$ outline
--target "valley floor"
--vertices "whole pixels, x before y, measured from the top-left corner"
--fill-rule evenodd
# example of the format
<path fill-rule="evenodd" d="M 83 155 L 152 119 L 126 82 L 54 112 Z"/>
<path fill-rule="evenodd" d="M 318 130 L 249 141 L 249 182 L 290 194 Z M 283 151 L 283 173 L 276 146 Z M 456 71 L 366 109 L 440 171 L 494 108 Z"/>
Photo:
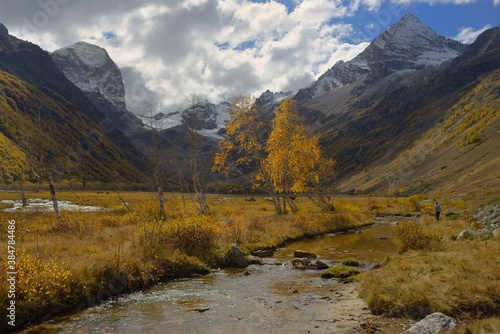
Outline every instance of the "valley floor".
<path fill-rule="evenodd" d="M 59 220 L 52 213 L 0 211 L 1 227 L 7 232 L 9 223 L 15 220 L 16 264 L 16 328 L 71 311 L 80 310 L 117 294 L 144 288 L 157 282 L 195 273 L 207 273 L 211 267 L 224 265 L 229 245 L 236 243 L 247 254 L 256 249 L 279 247 L 288 241 L 364 225 L 373 221 L 375 216 L 395 214 L 421 215 L 424 232 L 436 233 L 443 237 L 437 244 L 410 250 L 403 254 L 392 256 L 382 262 L 381 267 L 358 276 L 355 283 L 343 286 L 351 290 L 342 296 L 356 295 L 357 285 L 364 300 L 345 298 L 346 309 L 368 314 L 370 310 L 385 317 L 395 316 L 413 321 L 425 316 L 424 312 L 441 311 L 457 318 L 463 325 L 460 333 L 466 333 L 468 328 L 497 328 L 500 311 L 500 264 L 496 255 L 500 253 L 499 238 L 482 240 L 454 240 L 462 230 L 471 224 L 473 210 L 481 205 L 498 205 L 498 198 L 442 197 L 444 220 L 437 224 L 432 217 L 432 200 L 422 196 L 402 198 L 344 196 L 335 198 L 335 213 L 323 213 L 304 197 L 297 198 L 299 213 L 276 217 L 272 204 L 263 197 L 256 197 L 251 201 L 246 196 L 224 195 L 209 195 L 210 215 L 198 216 L 187 195 L 168 194 L 166 204 L 167 220 L 158 220 L 155 198 L 150 193 L 126 192 L 120 194 L 131 210 L 126 209 L 116 192 L 58 192 L 59 198 L 76 204 L 101 207 L 107 210 L 92 212 L 65 211 Z M 0 298 L 5 306 L 9 301 L 6 271 L 0 273 L 2 292 Z M 389 331 L 394 324 L 375 320 L 374 326 Z M 16 200 L 16 193 L 0 192 L 0 200 Z M 29 198 L 49 198 L 46 193 L 28 193 Z M 331 315 L 349 323 L 348 315 Z M 8 244 L 8 235 L 2 232 L 2 243 Z M 2 257 L 2 267 L 7 268 L 6 257 Z M 415 298 L 424 290 L 426 298 Z M 11 329 L 5 322 L 1 327 Z M 414 310 L 423 310 L 421 315 Z"/>

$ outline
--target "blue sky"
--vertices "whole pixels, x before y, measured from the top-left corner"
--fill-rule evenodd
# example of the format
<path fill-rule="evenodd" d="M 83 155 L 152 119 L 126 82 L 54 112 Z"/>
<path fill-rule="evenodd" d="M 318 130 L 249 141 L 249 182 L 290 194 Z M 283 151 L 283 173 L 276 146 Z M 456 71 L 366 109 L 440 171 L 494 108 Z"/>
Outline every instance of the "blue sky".
<path fill-rule="evenodd" d="M 181 107 L 192 94 L 199 94 L 214 102 L 229 100 L 235 96 L 251 94 L 258 96 L 267 89 L 275 92 L 301 89 L 309 85 L 339 60 L 350 60 L 362 51 L 377 36 L 409 12 L 439 34 L 471 44 L 480 32 L 500 24 L 500 0 L 147 0 L 43 0 L 35 1 L 1 0 L 0 5 L 0 22 L 6 25 L 11 34 L 39 45 L 49 52 L 83 40 L 106 49 L 112 58 L 122 70 L 126 87 L 126 98 L 129 108 L 138 112 L 144 99 L 153 96 L 171 111 Z"/>

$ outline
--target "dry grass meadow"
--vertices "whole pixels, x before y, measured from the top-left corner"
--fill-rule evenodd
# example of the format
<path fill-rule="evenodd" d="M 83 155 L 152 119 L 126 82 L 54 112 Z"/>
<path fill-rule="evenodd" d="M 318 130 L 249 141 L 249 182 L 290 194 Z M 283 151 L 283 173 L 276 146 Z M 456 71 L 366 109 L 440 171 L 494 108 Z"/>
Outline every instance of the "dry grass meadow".
<path fill-rule="evenodd" d="M 500 248 L 498 239 L 474 241 L 458 241 L 452 240 L 462 229 L 470 225 L 471 210 L 480 203 L 472 199 L 443 201 L 443 207 L 459 214 L 437 223 L 431 218 L 432 203 L 423 196 L 404 198 L 366 197 L 337 197 L 334 201 L 336 208 L 334 213 L 323 213 L 304 197 L 297 197 L 298 213 L 280 216 L 275 215 L 273 204 L 262 197 L 256 196 L 254 201 L 247 201 L 247 196 L 229 195 L 209 195 L 208 200 L 211 211 L 206 215 L 198 215 L 188 195 L 166 194 L 166 220 L 158 220 L 156 200 L 152 194 L 145 192 L 123 192 L 119 195 L 126 201 L 130 210 L 125 207 L 116 192 L 77 191 L 73 192 L 58 192 L 58 198 L 75 204 L 100 206 L 106 210 L 94 212 L 63 211 L 61 220 L 50 212 L 0 212 L 0 227 L 5 232 L 9 220 L 15 220 L 16 259 L 17 273 L 16 300 L 17 322 L 19 326 L 40 321 L 62 313 L 82 309 L 114 295 L 144 288 L 158 282 L 176 277 L 207 273 L 211 268 L 224 265 L 225 255 L 230 245 L 236 243 L 246 254 L 256 249 L 277 247 L 288 241 L 369 224 L 376 214 L 418 214 L 423 216 L 422 229 L 417 232 L 419 236 L 431 240 L 418 247 L 409 246 L 402 254 L 389 256 L 378 268 L 358 276 L 360 291 L 374 313 L 400 317 L 419 318 L 433 311 L 440 311 L 456 317 L 472 333 L 488 333 L 487 328 L 498 328 L 500 309 Z M 5 306 L 8 300 L 7 293 L 6 271 L 1 271 L 0 278 L 2 286 L 0 299 Z M 0 192 L 0 199 L 17 199 L 16 193 Z M 49 194 L 30 192 L 27 198 L 49 198 Z M 1 243 L 7 245 L 7 234 L 2 232 Z M 2 256 L 2 267 L 7 268 L 7 258 Z"/>

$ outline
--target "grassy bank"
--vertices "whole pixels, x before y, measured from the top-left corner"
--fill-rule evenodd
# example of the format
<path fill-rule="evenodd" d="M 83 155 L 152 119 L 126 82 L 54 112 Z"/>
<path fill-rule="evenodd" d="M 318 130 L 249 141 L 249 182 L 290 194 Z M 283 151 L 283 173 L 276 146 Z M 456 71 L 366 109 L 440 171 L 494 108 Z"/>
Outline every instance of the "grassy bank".
<path fill-rule="evenodd" d="M 500 297 L 500 242 L 499 237 L 481 240 L 455 240 L 460 232 L 471 225 L 472 201 L 458 200 L 445 202 L 446 211 L 443 220 L 438 223 L 428 214 L 423 214 L 423 224 L 415 223 L 401 224 L 393 229 L 401 244 L 401 254 L 387 257 L 378 269 L 367 272 L 357 277 L 360 284 L 360 295 L 365 298 L 372 312 L 376 314 L 381 314 L 418 320 L 433 312 L 442 312 L 459 320 L 461 327 L 455 333 L 499 333 Z"/>
<path fill-rule="evenodd" d="M 187 197 L 169 193 L 166 203 L 167 219 L 158 220 L 156 203 L 151 194 L 138 192 L 120 193 L 121 198 L 126 201 L 130 211 L 124 205 L 116 192 L 58 192 L 59 199 L 68 200 L 75 204 L 102 206 L 106 211 L 90 212 L 62 211 L 62 219 L 57 219 L 53 213 L 5 212 L 0 210 L 0 224 L 3 231 L 7 231 L 8 222 L 15 220 L 16 271 L 16 328 L 48 319 L 61 313 L 82 310 L 112 296 L 147 287 L 158 282 L 178 277 L 208 273 L 211 267 L 216 267 L 224 262 L 224 255 L 231 244 L 236 243 L 246 254 L 257 248 L 274 248 L 288 241 L 301 238 L 363 225 L 370 221 L 367 211 L 374 203 L 361 201 L 356 204 L 340 201 L 336 203 L 338 210 L 332 214 L 322 213 L 305 198 L 296 198 L 300 209 L 299 213 L 276 217 L 272 203 L 258 196 L 255 201 L 246 201 L 244 197 L 216 195 L 209 196 L 210 214 L 199 216 Z M 0 274 L 1 286 L 0 302 L 5 306 L 11 300 L 8 295 L 7 272 L 3 270 Z M 46 193 L 28 193 L 28 198 L 50 198 Z M 16 199 L 15 193 L 0 193 L 0 199 Z M 1 241 L 5 246 L 8 241 L 7 233 L 2 233 Z M 7 268 L 7 257 L 2 257 L 1 266 Z M 2 318 L 2 329 L 7 327 L 6 318 Z"/>

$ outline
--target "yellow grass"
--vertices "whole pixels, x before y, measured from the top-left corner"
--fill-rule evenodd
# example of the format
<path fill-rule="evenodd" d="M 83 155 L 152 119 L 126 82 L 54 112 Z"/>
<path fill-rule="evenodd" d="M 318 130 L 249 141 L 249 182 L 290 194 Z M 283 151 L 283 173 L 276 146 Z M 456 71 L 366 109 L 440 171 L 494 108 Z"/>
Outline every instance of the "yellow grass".
<path fill-rule="evenodd" d="M 363 225 L 371 222 L 374 215 L 385 214 L 417 214 L 423 216 L 423 231 L 435 233 L 449 239 L 469 224 L 474 200 L 462 199 L 441 200 L 442 208 L 458 213 L 459 219 L 445 218 L 437 224 L 432 217 L 432 200 L 422 196 L 406 198 L 358 197 L 340 196 L 335 198 L 336 212 L 323 213 L 307 198 L 299 196 L 296 200 L 300 212 L 277 217 L 272 203 L 262 196 L 254 196 L 256 201 L 246 201 L 246 196 L 228 195 L 208 195 L 210 214 L 199 216 L 188 195 L 166 194 L 166 221 L 158 221 L 157 202 L 152 194 L 143 192 L 124 192 L 119 194 L 132 211 L 125 207 L 116 191 L 64 191 L 57 194 L 59 198 L 76 204 L 100 206 L 108 210 L 96 212 L 62 212 L 62 219 L 57 219 L 53 213 L 8 213 L 0 210 L 0 225 L 5 232 L 8 220 L 16 220 L 16 238 L 18 279 L 16 295 L 18 324 L 37 321 L 43 317 L 90 306 L 115 294 L 142 288 L 159 281 L 173 277 L 206 272 L 210 267 L 224 262 L 223 257 L 230 244 L 235 243 L 246 253 L 259 248 L 273 248 L 295 239 Z M 469 326 L 475 326 L 472 319 L 499 314 L 500 287 L 499 239 L 487 241 L 442 241 L 439 246 L 418 250 L 409 249 L 404 255 L 390 256 L 380 268 L 360 275 L 361 292 L 374 312 L 394 315 L 420 317 L 431 311 L 438 310 L 457 317 Z M 6 271 L 0 272 L 0 302 L 5 306 L 8 300 L 7 295 Z M 48 192 L 27 192 L 28 198 L 49 198 Z M 0 192 L 0 199 L 18 199 L 15 193 Z M 3 232 L 0 241 L 5 245 L 8 239 Z M 477 326 L 496 326 L 484 321 Z M 3 256 L 0 265 L 6 268 L 6 260 Z"/>
<path fill-rule="evenodd" d="M 328 214 L 322 213 L 307 198 L 296 198 L 300 213 L 281 216 L 275 214 L 273 204 L 263 197 L 256 197 L 255 201 L 246 201 L 244 196 L 224 195 L 207 195 L 211 213 L 200 217 L 188 195 L 167 194 L 165 205 L 168 218 L 164 221 L 158 220 L 157 203 L 152 194 L 143 192 L 124 192 L 119 194 L 115 191 L 63 191 L 57 193 L 59 200 L 68 200 L 75 204 L 99 206 L 107 210 L 95 212 L 62 211 L 62 219 L 57 219 L 53 212 L 0 212 L 1 227 L 5 230 L 8 220 L 15 220 L 17 286 L 16 296 L 18 325 L 37 321 L 43 317 L 54 315 L 65 311 L 84 308 L 116 294 L 141 288 L 165 279 L 197 273 L 206 273 L 210 267 L 224 262 L 223 257 L 230 244 L 235 243 L 247 253 L 257 248 L 272 248 L 290 240 L 364 224 L 370 219 L 352 204 L 336 213 Z M 6 270 L 0 273 L 1 287 L 0 300 L 4 306 L 8 302 L 7 293 Z M 27 192 L 28 198 L 50 198 L 48 191 L 36 192 Z M 18 199 L 16 193 L 0 191 L 0 199 Z M 7 244 L 6 234 L 2 233 L 2 243 Z M 0 265 L 6 267 L 6 260 L 3 256 Z M 131 212 L 123 204 L 122 199 L 126 202 Z M 5 329 L 5 318 L 1 324 Z"/>
<path fill-rule="evenodd" d="M 471 207 L 466 200 L 448 200 L 443 202 L 447 210 L 459 213 L 460 219 L 446 217 L 438 223 L 430 215 L 424 215 L 420 231 L 412 231 L 414 239 L 408 239 L 407 243 L 414 242 L 418 245 L 420 241 L 430 235 L 433 241 L 432 246 L 418 247 L 406 247 L 404 254 L 388 256 L 378 269 L 370 271 L 359 276 L 361 296 L 366 299 L 373 313 L 420 319 L 433 312 L 442 312 L 458 319 L 462 328 L 456 333 L 497 333 L 482 328 L 498 328 L 498 317 L 500 310 L 500 241 L 498 237 L 493 239 L 473 241 L 453 239 L 470 224 Z M 471 331 L 467 332 L 463 329 L 468 327 Z M 441 236 L 437 242 L 435 236 Z M 486 318 L 480 322 L 476 320 Z M 403 239 L 409 235 L 404 234 Z"/>

